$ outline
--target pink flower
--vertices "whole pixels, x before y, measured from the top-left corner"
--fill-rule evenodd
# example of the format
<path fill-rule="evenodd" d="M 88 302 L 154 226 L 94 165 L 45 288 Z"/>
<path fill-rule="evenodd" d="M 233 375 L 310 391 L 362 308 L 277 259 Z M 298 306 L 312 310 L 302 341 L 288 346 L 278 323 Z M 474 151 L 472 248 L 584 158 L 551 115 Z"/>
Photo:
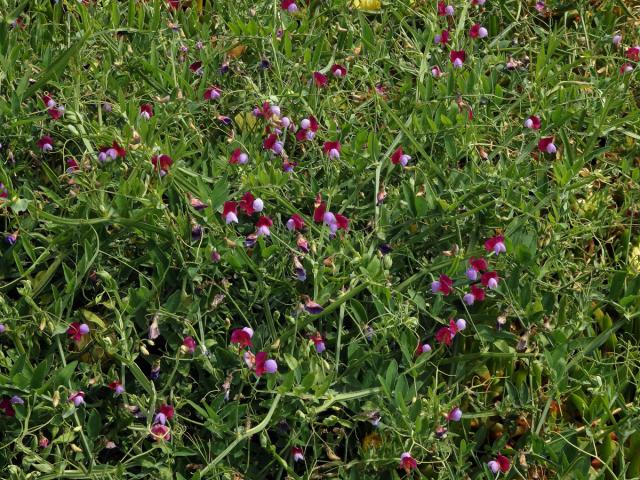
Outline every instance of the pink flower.
<path fill-rule="evenodd" d="M 538 130 L 541 128 L 541 121 L 539 117 L 535 115 L 532 115 L 525 120 L 524 124 L 525 128 L 531 129 Z"/>
<path fill-rule="evenodd" d="M 422 344 L 421 342 L 417 347 L 415 355 L 418 356 L 422 354 L 427 353 L 432 351 L 432 348 L 430 344 L 426 343 Z"/>
<path fill-rule="evenodd" d="M 245 153 L 239 148 L 238 148 L 233 151 L 229 160 L 230 165 L 231 164 L 246 164 L 248 161 L 248 155 Z"/>
<path fill-rule="evenodd" d="M 50 108 L 46 111 L 53 120 L 57 120 L 62 117 L 62 116 L 65 112 L 65 108 L 63 106 L 60 106 L 56 107 Z"/>
<path fill-rule="evenodd" d="M 411 156 L 408 155 L 403 153 L 403 151 L 402 146 L 399 146 L 393 153 L 391 157 L 391 160 L 394 165 L 400 164 L 404 167 L 406 167 L 409 161 L 410 159 L 411 161 Z"/>
<path fill-rule="evenodd" d="M 160 176 L 164 176 L 168 173 L 169 169 L 173 163 L 172 158 L 168 155 L 163 154 L 159 155 L 155 155 L 151 158 L 151 162 L 154 166 L 154 169 L 159 172 Z"/>
<path fill-rule="evenodd" d="M 148 120 L 154 115 L 153 111 L 153 107 L 151 104 L 145 103 L 147 104 L 142 104 L 140 107 L 140 115 L 143 119 Z"/>
<path fill-rule="evenodd" d="M 444 295 L 448 295 L 452 292 L 453 280 L 445 274 L 441 274 L 438 280 L 432 282 L 431 287 L 433 293 L 441 293 Z"/>
<path fill-rule="evenodd" d="M 83 404 L 84 404 L 84 395 L 85 395 L 83 391 L 78 391 L 74 393 L 72 393 L 68 398 L 68 403 L 72 403 L 76 406 L 74 407 L 78 407 Z"/>
<path fill-rule="evenodd" d="M 294 0 L 282 0 L 281 3 L 281 9 L 286 10 L 290 13 L 295 13 L 298 9 L 298 8 Z"/>
<path fill-rule="evenodd" d="M 151 427 L 150 431 L 154 441 L 168 441 L 171 439 L 170 430 L 166 425 L 160 424 L 156 424 Z"/>
<path fill-rule="evenodd" d="M 437 66 L 432 67 L 431 72 L 432 76 L 436 79 L 438 79 L 442 76 L 442 72 L 439 67 L 439 66 L 435 65 Z"/>
<path fill-rule="evenodd" d="M 254 333 L 252 329 L 248 327 L 245 327 L 241 329 L 236 329 L 232 331 L 230 342 L 238 345 L 242 348 L 252 346 L 251 339 Z"/>
<path fill-rule="evenodd" d="M 114 394 L 118 395 L 124 393 L 125 391 L 124 387 L 122 385 L 118 380 L 113 380 L 108 386 L 114 393 Z"/>
<path fill-rule="evenodd" d="M 90 330 L 89 326 L 86 324 L 81 324 L 77 322 L 72 322 L 68 328 L 66 332 L 68 336 L 72 339 L 77 342 L 81 341 L 82 337 L 88 334 Z"/>
<path fill-rule="evenodd" d="M 485 241 L 484 245 L 487 252 L 494 252 L 497 256 L 501 253 L 506 253 L 506 247 L 504 241 L 504 235 L 497 235 Z"/>
<path fill-rule="evenodd" d="M 328 83 L 328 79 L 327 76 L 317 71 L 312 74 L 314 75 L 313 76 L 314 82 L 317 87 L 322 88 L 326 87 Z"/>
<path fill-rule="evenodd" d="M 487 29 L 479 24 L 474 24 L 471 28 L 469 34 L 471 38 L 476 39 L 483 39 L 487 37 L 488 33 Z"/>
<path fill-rule="evenodd" d="M 286 225 L 288 230 L 293 231 L 299 231 L 303 229 L 305 225 L 303 218 L 299 215 L 295 214 L 291 216 L 291 218 L 287 221 Z"/>
<path fill-rule="evenodd" d="M 46 437 L 43 436 L 39 438 L 39 440 L 38 444 L 40 448 L 47 448 L 49 444 L 49 441 L 47 437 Z"/>
<path fill-rule="evenodd" d="M 172 419 L 175 413 L 174 408 L 172 405 L 163 404 L 159 409 L 157 413 L 154 418 L 154 424 L 160 424 L 165 425 L 167 421 Z"/>
<path fill-rule="evenodd" d="M 490 460 L 487 464 L 492 473 L 496 474 L 500 472 L 505 473 L 509 472 L 510 466 L 510 462 L 508 458 L 498 453 L 495 460 Z"/>
<path fill-rule="evenodd" d="M 205 90 L 204 97 L 205 100 L 209 100 L 211 101 L 217 99 L 221 96 L 221 90 L 219 87 L 215 86 L 210 86 Z"/>
<path fill-rule="evenodd" d="M 330 159 L 335 159 L 340 158 L 341 144 L 337 141 L 330 142 L 324 142 L 323 149 L 324 153 L 328 155 Z"/>
<path fill-rule="evenodd" d="M 488 267 L 487 261 L 482 258 L 477 258 L 472 257 L 469 261 L 469 266 L 466 271 L 466 275 L 469 280 L 473 281 L 477 280 L 478 273 L 485 271 Z"/>
<path fill-rule="evenodd" d="M 448 43 L 449 39 L 449 34 L 448 30 L 444 29 L 440 34 L 436 34 L 434 37 L 434 42 L 437 44 L 445 45 Z"/>
<path fill-rule="evenodd" d="M 279 155 L 283 152 L 283 144 L 278 139 L 277 134 L 272 133 L 264 140 L 263 145 L 264 150 L 271 150 L 274 154 Z"/>
<path fill-rule="evenodd" d="M 51 137 L 47 135 L 45 135 L 40 138 L 37 143 L 38 147 L 44 152 L 52 151 L 53 147 L 53 141 Z"/>
<path fill-rule="evenodd" d="M 408 473 L 412 470 L 416 469 L 417 467 L 417 463 L 415 459 L 413 458 L 409 452 L 405 452 L 401 454 L 400 459 L 400 467 L 402 468 Z"/>
<path fill-rule="evenodd" d="M 195 351 L 196 346 L 196 342 L 193 337 L 189 336 L 188 336 L 183 339 L 183 341 L 182 345 L 187 352 L 193 354 Z"/>
<path fill-rule="evenodd" d="M 612 42 L 615 47 L 619 46 L 622 40 L 622 35 L 618 34 L 617 34 L 612 37 Z"/>
<path fill-rule="evenodd" d="M 466 59 L 466 54 L 464 50 L 455 51 L 457 50 L 451 50 L 450 55 L 450 60 L 454 67 L 458 68 L 462 67 Z"/>
<path fill-rule="evenodd" d="M 447 415 L 446 417 L 447 421 L 452 421 L 457 422 L 461 420 L 462 416 L 462 411 L 459 407 L 454 407 Z"/>
<path fill-rule="evenodd" d="M 55 108 L 56 104 L 55 100 L 47 93 L 46 93 L 42 96 L 42 100 L 45 105 L 48 109 Z"/>
<path fill-rule="evenodd" d="M 298 447 L 292 447 L 291 452 L 291 454 L 295 462 L 302 461 L 304 460 L 304 457 L 302 448 Z"/>
<path fill-rule="evenodd" d="M 225 220 L 226 224 L 234 223 L 238 223 L 237 210 L 237 202 L 231 201 L 224 202 L 222 215 Z"/>
<path fill-rule="evenodd" d="M 477 301 L 483 301 L 485 298 L 485 293 L 483 289 L 476 285 L 472 285 L 470 288 L 470 292 L 464 295 L 463 300 L 467 305 L 473 305 Z"/>
<path fill-rule="evenodd" d="M 273 224 L 273 221 L 267 216 L 261 216 L 258 220 L 256 224 L 257 228 L 257 236 L 270 236 L 270 228 Z"/>
<path fill-rule="evenodd" d="M 258 352 L 255 356 L 255 374 L 259 377 L 266 373 L 272 374 L 277 372 L 278 367 L 276 361 L 272 359 L 267 359 L 267 352 Z"/>
<path fill-rule="evenodd" d="M 312 140 L 319 128 L 317 121 L 313 115 L 312 115 L 307 118 L 304 118 L 300 123 L 300 127 L 296 133 L 296 137 L 297 141 Z"/>
<path fill-rule="evenodd" d="M 640 46 L 633 46 L 635 47 L 630 47 L 626 50 L 625 55 L 625 57 L 633 61 L 639 62 L 640 58 Z"/>
<path fill-rule="evenodd" d="M 341 78 L 345 77 L 347 73 L 347 68 L 340 64 L 333 64 L 330 70 L 334 77 Z"/>
<path fill-rule="evenodd" d="M 554 138 L 552 137 L 545 137 L 540 139 L 538 143 L 538 147 L 541 152 L 551 154 L 555 154 L 557 150 L 556 146 L 553 142 Z"/>
<path fill-rule="evenodd" d="M 315 333 L 315 334 L 310 337 L 314 344 L 317 353 L 321 353 L 325 351 L 326 347 L 324 341 L 324 337 L 318 332 Z"/>
<path fill-rule="evenodd" d="M 537 1 L 535 5 L 535 9 L 540 13 L 544 12 L 546 5 L 544 1 Z"/>
<path fill-rule="evenodd" d="M 484 273 L 481 277 L 481 283 L 487 288 L 492 290 L 498 288 L 499 277 L 496 271 L 493 271 Z"/>
<path fill-rule="evenodd" d="M 635 68 L 629 63 L 624 63 L 619 69 L 620 74 L 624 74 L 629 73 Z"/>

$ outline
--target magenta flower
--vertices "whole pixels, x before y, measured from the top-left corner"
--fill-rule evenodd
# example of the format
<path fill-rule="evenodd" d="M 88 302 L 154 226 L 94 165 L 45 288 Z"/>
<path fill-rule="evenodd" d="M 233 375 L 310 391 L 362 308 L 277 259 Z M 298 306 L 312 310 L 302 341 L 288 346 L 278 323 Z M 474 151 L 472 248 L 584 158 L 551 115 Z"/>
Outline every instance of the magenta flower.
<path fill-rule="evenodd" d="M 296 137 L 297 141 L 312 140 L 319 128 L 317 121 L 313 115 L 312 115 L 307 118 L 304 118 L 300 123 L 300 127 L 296 133 Z"/>
<path fill-rule="evenodd" d="M 343 78 L 345 77 L 347 73 L 347 68 L 340 64 L 333 64 L 330 70 L 334 77 L 339 78 Z"/>
<path fill-rule="evenodd" d="M 166 425 L 160 424 L 154 424 L 150 430 L 151 434 L 154 441 L 168 441 L 171 439 L 170 430 Z"/>
<path fill-rule="evenodd" d="M 635 68 L 629 63 L 624 63 L 619 69 L 620 74 L 624 75 L 625 74 L 630 73 Z"/>
<path fill-rule="evenodd" d="M 56 103 L 54 99 L 47 93 L 46 93 L 42 96 L 42 100 L 46 107 L 49 109 L 56 107 Z"/>
<path fill-rule="evenodd" d="M 203 71 L 202 65 L 203 65 L 202 61 L 196 61 L 192 63 L 191 63 L 189 67 L 192 73 L 196 74 L 197 75 L 202 75 Z"/>
<path fill-rule="evenodd" d="M 441 274 L 438 280 L 432 282 L 431 287 L 433 293 L 441 293 L 445 296 L 451 294 L 453 284 L 453 280 L 445 274 Z"/>
<path fill-rule="evenodd" d="M 432 346 L 428 343 L 419 343 L 417 347 L 415 355 L 419 356 L 425 353 L 428 353 L 432 351 Z"/>
<path fill-rule="evenodd" d="M 69 395 L 68 400 L 69 403 L 74 403 L 75 407 L 79 407 L 80 405 L 84 404 L 84 397 L 85 393 L 83 391 L 79 391 Z"/>
<path fill-rule="evenodd" d="M 236 329 L 232 331 L 231 337 L 230 339 L 231 343 L 238 344 L 241 348 L 253 346 L 251 340 L 254 333 L 252 328 L 245 327 L 241 329 Z"/>
<path fill-rule="evenodd" d="M 85 323 L 81 324 L 77 322 L 72 322 L 68 328 L 66 332 L 68 336 L 76 342 L 80 342 L 83 336 L 89 334 L 90 330 L 89 326 Z"/>
<path fill-rule="evenodd" d="M 471 257 L 469 261 L 469 267 L 467 268 L 466 275 L 469 280 L 473 281 L 477 280 L 478 273 L 480 273 L 487 270 L 488 266 L 487 261 L 483 258 L 479 258 Z"/>
<path fill-rule="evenodd" d="M 442 72 L 440 68 L 437 65 L 433 67 L 432 66 L 431 73 L 433 77 L 433 78 L 438 79 L 442 76 Z"/>
<path fill-rule="evenodd" d="M 317 353 L 321 353 L 325 351 L 326 347 L 324 341 L 324 337 L 318 332 L 315 333 L 315 334 L 310 337 L 314 344 Z"/>
<path fill-rule="evenodd" d="M 403 166 L 404 167 L 406 167 L 408 163 L 411 159 L 411 156 L 408 155 L 403 153 L 403 151 L 402 146 L 399 146 L 393 153 L 391 157 L 391 160 L 394 165 L 398 165 L 399 164 Z"/>
<path fill-rule="evenodd" d="M 225 220 L 226 224 L 234 223 L 238 223 L 237 210 L 237 202 L 231 201 L 224 202 L 222 215 Z"/>
<path fill-rule="evenodd" d="M 472 285 L 470 288 L 470 292 L 463 296 L 463 301 L 468 305 L 473 305 L 477 301 L 483 301 L 485 298 L 485 291 L 477 285 Z"/>
<path fill-rule="evenodd" d="M 552 137 L 545 137 L 540 139 L 538 143 L 538 147 L 541 152 L 551 154 L 555 154 L 557 150 L 556 146 L 553 142 L 554 138 Z"/>
<path fill-rule="evenodd" d="M 53 120 L 57 120 L 63 116 L 65 112 L 65 108 L 62 106 L 58 106 L 56 107 L 50 108 L 46 111 Z"/>
<path fill-rule="evenodd" d="M 277 134 L 272 133 L 264 140 L 263 145 L 264 150 L 271 150 L 274 154 L 279 155 L 283 152 L 283 146 L 282 142 L 278 140 Z"/>
<path fill-rule="evenodd" d="M 471 38 L 476 39 L 483 39 L 487 37 L 488 33 L 487 29 L 479 24 L 474 24 L 471 28 L 469 34 Z"/>
<path fill-rule="evenodd" d="M 114 141 L 110 147 L 102 147 L 99 149 L 98 160 L 103 163 L 107 161 L 114 160 L 118 158 L 126 158 L 126 150 Z"/>
<path fill-rule="evenodd" d="M 302 448 L 298 447 L 292 447 L 291 452 L 294 462 L 304 461 L 304 456 Z"/>
<path fill-rule="evenodd" d="M 266 373 L 272 374 L 277 372 L 278 367 L 276 361 L 272 359 L 267 359 L 267 352 L 258 352 L 255 356 L 255 372 L 258 377 L 260 377 Z"/>
<path fill-rule="evenodd" d="M 53 147 L 53 141 L 51 137 L 47 135 L 45 135 L 40 138 L 37 143 L 38 147 L 44 152 L 52 151 Z"/>
<path fill-rule="evenodd" d="M 147 104 L 142 104 L 140 107 L 140 115 L 143 119 L 148 120 L 154 115 L 153 111 L 153 107 L 151 104 L 145 103 Z"/>
<path fill-rule="evenodd" d="M 461 420 L 462 416 L 462 410 L 458 407 L 454 407 L 447 415 L 446 417 L 447 421 L 452 421 L 457 422 Z"/>
<path fill-rule="evenodd" d="M 490 469 L 493 474 L 498 474 L 499 472 L 506 473 L 510 470 L 510 460 L 506 457 L 498 453 L 495 460 L 492 460 L 487 463 L 488 468 Z"/>
<path fill-rule="evenodd" d="M 445 45 L 448 43 L 449 39 L 449 34 L 448 30 L 444 29 L 440 34 L 436 34 L 434 37 L 434 43 L 437 44 Z"/>
<path fill-rule="evenodd" d="M 287 11 L 290 13 L 294 13 L 298 11 L 298 8 L 294 0 L 282 0 L 281 3 L 281 7 L 282 9 Z"/>
<path fill-rule="evenodd" d="M 267 216 L 261 216 L 256 223 L 257 229 L 256 235 L 260 236 L 270 236 L 270 228 L 273 224 L 273 221 Z"/>
<path fill-rule="evenodd" d="M 186 352 L 193 354 L 195 351 L 196 346 L 196 342 L 194 338 L 190 336 L 188 336 L 183 339 L 182 347 L 186 350 Z"/>
<path fill-rule="evenodd" d="M 483 6 L 485 4 L 486 0 L 471 0 L 471 4 L 475 6 Z"/>
<path fill-rule="evenodd" d="M 404 469 L 408 475 L 412 470 L 417 469 L 417 461 L 413 458 L 409 452 L 403 452 L 400 457 L 400 467 Z"/>
<path fill-rule="evenodd" d="M 299 231 L 303 229 L 305 225 L 303 218 L 299 215 L 295 214 L 291 216 L 291 218 L 287 221 L 286 225 L 288 230 L 293 231 Z"/>
<path fill-rule="evenodd" d="M 497 256 L 501 253 L 506 253 L 506 247 L 504 241 L 504 235 L 497 235 L 485 241 L 484 245 L 487 252 L 494 252 Z"/>
<path fill-rule="evenodd" d="M 231 164 L 246 164 L 248 161 L 248 155 L 245 153 L 239 148 L 236 148 L 232 153 L 230 157 L 229 162 Z"/>
<path fill-rule="evenodd" d="M 318 193 L 315 200 L 314 205 L 314 210 L 313 219 L 315 223 L 321 223 L 324 219 L 324 215 L 326 211 L 326 203 L 323 201 L 320 193 Z"/>
<path fill-rule="evenodd" d="M 168 172 L 173 162 L 172 158 L 169 155 L 163 154 L 159 155 L 155 155 L 151 158 L 151 162 L 154 166 L 154 170 L 158 172 L 161 177 L 165 176 Z"/>
<path fill-rule="evenodd" d="M 546 5 L 544 1 L 537 1 L 535 5 L 535 9 L 540 13 L 544 12 Z"/>
<path fill-rule="evenodd" d="M 314 82 L 317 87 L 322 88 L 326 87 L 328 83 L 328 79 L 327 76 L 317 71 L 313 73 L 313 78 Z"/>
<path fill-rule="evenodd" d="M 449 347 L 452 343 L 453 339 L 458 331 L 456 323 L 452 320 L 450 320 L 449 326 L 441 327 L 436 333 L 435 338 L 439 343 L 443 343 Z"/>
<path fill-rule="evenodd" d="M 481 277 L 481 283 L 487 288 L 492 290 L 498 288 L 499 277 L 496 271 L 493 271 L 484 273 Z"/>
<path fill-rule="evenodd" d="M 172 405 L 163 404 L 159 409 L 157 413 L 154 418 L 154 424 L 160 424 L 165 425 L 167 421 L 172 419 L 175 413 L 174 408 Z"/>
<path fill-rule="evenodd" d="M 437 9 L 439 17 L 440 16 L 453 16 L 454 14 L 454 8 L 452 5 L 448 5 L 443 1 L 439 1 L 437 5 Z"/>
<path fill-rule="evenodd" d="M 212 101 L 218 99 L 221 95 L 221 90 L 219 87 L 215 86 L 209 86 L 205 91 L 204 95 L 204 99 L 207 100 Z"/>
<path fill-rule="evenodd" d="M 243 196 L 238 204 L 239 209 L 245 212 L 250 217 L 256 211 L 254 207 L 255 198 L 250 192 L 246 192 Z"/>
<path fill-rule="evenodd" d="M 113 380 L 108 386 L 114 393 L 115 395 L 119 395 L 125 392 L 125 390 L 120 381 L 116 380 Z"/>
<path fill-rule="evenodd" d="M 336 159 L 340 158 L 341 144 L 337 140 L 332 142 L 324 142 L 323 149 L 324 153 L 328 155 L 330 159 Z"/>
<path fill-rule="evenodd" d="M 541 121 L 539 117 L 535 115 L 532 115 L 525 120 L 524 124 L 525 128 L 531 129 L 538 130 L 541 128 Z"/>
<path fill-rule="evenodd" d="M 622 40 L 622 35 L 618 34 L 617 34 L 612 37 L 612 42 L 615 47 L 619 46 Z"/>
<path fill-rule="evenodd" d="M 458 68 L 462 67 L 466 59 L 466 54 L 464 50 L 455 51 L 457 50 L 451 50 L 450 55 L 450 60 L 454 67 Z"/>
<path fill-rule="evenodd" d="M 630 47 L 626 50 L 625 55 L 625 57 L 633 61 L 638 62 L 640 59 L 640 46 L 633 46 L 635 47 Z"/>

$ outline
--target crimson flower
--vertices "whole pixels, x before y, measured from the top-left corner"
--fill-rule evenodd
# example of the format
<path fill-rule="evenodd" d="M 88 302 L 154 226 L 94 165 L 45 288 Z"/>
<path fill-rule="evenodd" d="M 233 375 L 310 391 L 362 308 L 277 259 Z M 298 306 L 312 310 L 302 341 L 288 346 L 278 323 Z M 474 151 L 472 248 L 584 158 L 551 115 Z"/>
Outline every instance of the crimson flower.
<path fill-rule="evenodd" d="M 250 216 L 255 212 L 254 205 L 255 198 L 250 192 L 246 192 L 243 196 L 237 206 L 249 216 Z"/>
<path fill-rule="evenodd" d="M 248 327 L 245 327 L 241 329 L 236 329 L 232 331 L 230 342 L 237 344 L 242 348 L 252 346 L 251 339 L 254 333 L 252 329 Z"/>
<path fill-rule="evenodd" d="M 535 115 L 532 115 L 526 119 L 524 123 L 525 127 L 530 129 L 539 130 L 541 127 L 541 121 L 539 117 Z"/>
<path fill-rule="evenodd" d="M 506 247 L 504 241 L 505 240 L 503 235 L 497 235 L 485 241 L 484 245 L 487 252 L 493 252 L 497 255 L 501 253 L 506 253 Z"/>
<path fill-rule="evenodd" d="M 552 154 L 556 153 L 557 149 L 557 148 L 554 143 L 553 144 L 554 138 L 552 137 L 544 137 L 539 140 L 538 145 L 539 150 L 544 153 Z"/>
<path fill-rule="evenodd" d="M 276 373 L 278 368 L 275 360 L 267 358 L 267 352 L 258 352 L 255 356 L 255 374 L 259 377 L 266 373 Z"/>
<path fill-rule="evenodd" d="M 246 164 L 248 161 L 248 155 L 245 153 L 239 148 L 236 148 L 232 153 L 230 157 L 229 162 L 231 164 Z"/>
<path fill-rule="evenodd" d="M 333 64 L 330 70 L 334 77 L 342 78 L 345 77 L 347 73 L 347 68 L 340 64 Z"/>
<path fill-rule="evenodd" d="M 417 461 L 413 458 L 409 452 L 405 452 L 401 454 L 400 459 L 400 467 L 402 468 L 408 473 L 412 470 L 416 469 L 417 467 Z"/>
<path fill-rule="evenodd" d="M 151 162 L 154 166 L 154 169 L 159 172 L 160 176 L 164 176 L 168 173 L 169 169 L 173 163 L 172 158 L 168 155 L 163 154 L 159 155 L 155 155 L 151 158 Z"/>
<path fill-rule="evenodd" d="M 466 59 L 466 54 L 464 50 L 458 50 L 460 51 L 452 50 L 451 49 L 450 56 L 450 60 L 453 65 L 453 66 L 458 68 L 462 67 Z"/>
<path fill-rule="evenodd" d="M 308 118 L 304 118 L 300 123 L 300 127 L 296 133 L 296 137 L 297 141 L 312 140 L 319 128 L 316 118 L 312 114 Z"/>
<path fill-rule="evenodd" d="M 142 104 L 140 107 L 140 116 L 146 120 L 149 120 L 154 115 L 153 111 L 153 107 L 151 104 L 145 103 L 147 104 Z"/>
<path fill-rule="evenodd" d="M 326 155 L 327 153 L 330 159 L 336 159 L 340 157 L 341 145 L 339 141 L 331 141 L 329 142 L 325 142 L 323 146 L 323 150 Z"/>
<path fill-rule="evenodd" d="M 287 228 L 291 231 L 299 231 L 303 229 L 305 224 L 304 225 L 304 220 L 300 215 L 296 214 L 295 214 L 291 216 L 291 217 L 287 222 L 286 224 Z"/>
<path fill-rule="evenodd" d="M 237 210 L 237 202 L 229 201 L 224 202 L 222 215 L 225 220 L 226 224 L 234 223 L 238 223 Z"/>
<path fill-rule="evenodd" d="M 625 53 L 625 57 L 631 60 L 636 62 L 640 60 L 640 46 L 633 46 L 635 47 L 629 47 L 626 51 Z"/>
<path fill-rule="evenodd" d="M 317 87 L 322 88 L 326 87 L 328 83 L 328 79 L 327 76 L 321 73 L 316 71 L 313 75 L 314 82 Z"/>
<path fill-rule="evenodd" d="M 432 282 L 431 287 L 433 293 L 441 293 L 445 295 L 449 295 L 451 293 L 453 284 L 453 280 L 445 274 L 441 274 L 438 280 Z"/>

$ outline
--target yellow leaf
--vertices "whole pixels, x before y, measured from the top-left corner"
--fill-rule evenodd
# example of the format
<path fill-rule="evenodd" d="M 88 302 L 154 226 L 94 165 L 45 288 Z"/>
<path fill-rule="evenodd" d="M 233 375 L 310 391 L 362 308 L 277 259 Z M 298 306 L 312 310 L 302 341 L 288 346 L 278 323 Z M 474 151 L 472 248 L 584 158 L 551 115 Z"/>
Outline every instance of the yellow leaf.
<path fill-rule="evenodd" d="M 237 58 L 239 57 L 246 51 L 247 47 L 241 44 L 236 46 L 229 50 L 228 55 L 229 57 L 233 58 Z"/>
<path fill-rule="evenodd" d="M 234 117 L 235 123 L 239 128 L 241 130 L 249 129 L 253 129 L 256 123 L 256 117 L 250 112 L 246 112 L 244 113 L 239 113 Z"/>
<path fill-rule="evenodd" d="M 353 0 L 353 5 L 356 9 L 370 11 L 377 11 L 381 10 L 382 5 L 380 0 Z"/>

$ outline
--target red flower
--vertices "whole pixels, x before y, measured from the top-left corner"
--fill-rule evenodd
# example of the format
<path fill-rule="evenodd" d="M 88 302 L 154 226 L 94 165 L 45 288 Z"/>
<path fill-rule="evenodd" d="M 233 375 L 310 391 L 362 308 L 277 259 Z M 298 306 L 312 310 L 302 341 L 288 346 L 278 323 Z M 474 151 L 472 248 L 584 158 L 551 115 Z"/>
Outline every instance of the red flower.
<path fill-rule="evenodd" d="M 343 65 L 337 64 L 332 65 L 332 66 L 330 70 L 334 77 L 341 77 L 339 78 L 345 77 L 347 73 L 347 69 Z"/>
<path fill-rule="evenodd" d="M 470 37 L 474 39 L 478 38 L 481 25 L 476 23 L 471 28 L 469 32 Z"/>
<path fill-rule="evenodd" d="M 417 468 L 417 463 L 415 459 L 413 458 L 409 452 L 405 452 L 401 454 L 400 459 L 400 467 L 404 469 L 407 473 L 411 471 L 412 470 Z"/>
<path fill-rule="evenodd" d="M 450 35 L 447 29 L 443 30 L 440 35 L 436 35 L 435 40 L 435 42 L 440 44 L 445 45 L 448 43 Z"/>
<path fill-rule="evenodd" d="M 471 257 L 469 261 L 469 265 L 476 270 L 480 272 L 486 271 L 488 267 L 488 265 L 487 261 L 483 258 L 479 258 Z"/>
<path fill-rule="evenodd" d="M 540 139 L 538 143 L 538 147 L 541 152 L 552 154 L 556 152 L 556 147 L 554 143 L 553 142 L 554 138 L 552 137 L 545 137 Z"/>
<path fill-rule="evenodd" d="M 82 339 L 83 334 L 80 330 L 81 324 L 77 322 L 72 322 L 66 331 L 67 335 L 75 341 L 78 342 Z"/>
<path fill-rule="evenodd" d="M 303 141 L 309 138 L 309 132 L 314 134 L 318 131 L 319 127 L 317 121 L 313 115 L 310 115 L 309 117 L 301 121 L 301 126 L 296 133 L 296 137 L 297 141 Z"/>
<path fill-rule="evenodd" d="M 349 227 L 349 219 L 346 217 L 340 214 L 337 213 L 334 215 L 339 229 L 344 229 L 342 230 L 348 231 Z"/>
<path fill-rule="evenodd" d="M 266 150 L 271 150 L 274 146 L 278 139 L 277 135 L 278 134 L 272 133 L 264 140 L 263 144 L 263 148 Z"/>
<path fill-rule="evenodd" d="M 282 0 L 281 3 L 281 7 L 283 10 L 287 10 L 292 13 L 297 10 L 297 7 L 295 3 L 295 0 Z"/>
<path fill-rule="evenodd" d="M 248 215 L 251 216 L 255 211 L 253 205 L 255 198 L 250 192 L 246 192 L 243 196 L 241 200 L 237 206 Z"/>
<path fill-rule="evenodd" d="M 39 139 L 37 143 L 38 147 L 44 151 L 52 150 L 53 141 L 51 137 L 47 135 L 45 135 Z"/>
<path fill-rule="evenodd" d="M 10 399 L 6 398 L 5 398 L 0 401 L 0 410 L 2 410 L 6 416 L 12 417 L 15 416 L 15 411 L 11 403 Z"/>
<path fill-rule="evenodd" d="M 458 50 L 460 51 L 452 50 L 451 49 L 450 55 L 450 59 L 451 63 L 455 66 L 462 66 L 464 63 L 466 59 L 466 54 L 464 50 Z"/>
<path fill-rule="evenodd" d="M 300 215 L 296 214 L 295 214 L 291 216 L 291 217 L 287 222 L 287 228 L 292 231 L 298 231 L 303 229 L 305 224 L 304 225 L 304 220 Z"/>
<path fill-rule="evenodd" d="M 327 76 L 317 71 L 313 73 L 314 84 L 315 82 L 316 86 L 322 88 L 327 86 L 328 82 L 328 80 Z"/>
<path fill-rule="evenodd" d="M 215 86 L 210 86 L 205 90 L 204 97 L 205 100 L 214 100 L 220 97 L 221 95 L 221 90 L 219 87 Z"/>
<path fill-rule="evenodd" d="M 238 223 L 237 212 L 237 202 L 228 201 L 224 203 L 223 208 L 222 216 L 227 224 L 232 223 Z"/>
<path fill-rule="evenodd" d="M 443 1 L 439 1 L 437 5 L 437 12 L 439 16 L 445 16 L 447 15 L 446 10 L 446 3 Z"/>
<path fill-rule="evenodd" d="M 506 252 L 506 248 L 504 242 L 504 235 L 498 235 L 486 240 L 484 245 L 486 250 L 489 252 L 493 252 L 497 254 Z"/>
<path fill-rule="evenodd" d="M 60 107 L 54 107 L 47 110 L 47 111 L 50 117 L 54 120 L 58 120 L 64 113 L 64 108 Z"/>
<path fill-rule="evenodd" d="M 165 154 L 155 155 L 151 158 L 151 162 L 154 166 L 155 170 L 160 172 L 161 176 L 162 175 L 166 174 L 173 163 L 173 161 L 171 157 Z"/>
<path fill-rule="evenodd" d="M 638 46 L 633 46 L 635 47 L 630 47 L 626 50 L 625 55 L 625 56 L 631 60 L 636 61 L 636 62 L 640 60 L 640 47 Z"/>
<path fill-rule="evenodd" d="M 441 274 L 438 280 L 434 281 L 431 285 L 433 293 L 441 293 L 445 295 L 449 295 L 451 293 L 453 284 L 453 280 L 445 274 Z"/>
<path fill-rule="evenodd" d="M 242 151 L 239 147 L 232 152 L 229 161 L 230 164 L 243 164 L 247 162 L 248 160 L 248 156 L 244 153 Z"/>
<path fill-rule="evenodd" d="M 539 117 L 535 115 L 531 115 L 525 122 L 525 127 L 530 129 L 539 130 L 541 127 L 541 121 Z"/>
<path fill-rule="evenodd" d="M 339 158 L 341 150 L 341 145 L 339 141 L 331 141 L 323 143 L 323 150 L 325 154 L 328 154 L 330 158 L 334 159 L 335 158 Z"/>
<path fill-rule="evenodd" d="M 438 342 L 443 343 L 448 346 L 450 346 L 454 337 L 458 330 L 456 324 L 453 320 L 450 320 L 450 325 L 447 327 L 441 327 L 436 333 L 435 337 Z"/>
<path fill-rule="evenodd" d="M 402 146 L 399 146 L 393 153 L 391 157 L 391 160 L 394 165 L 400 164 L 404 167 L 406 167 L 411 157 L 403 152 Z"/>
<path fill-rule="evenodd" d="M 499 277 L 496 271 L 487 272 L 481 275 L 481 284 L 490 289 L 495 289 L 498 285 Z"/>
<path fill-rule="evenodd" d="M 242 348 L 252 346 L 251 337 L 252 339 L 253 331 L 245 327 L 241 329 L 236 329 L 232 331 L 230 342 L 237 344 Z"/>
<path fill-rule="evenodd" d="M 198 74 L 200 74 L 202 71 L 202 61 L 196 61 L 192 63 L 191 63 L 189 67 L 192 72 Z"/>
<path fill-rule="evenodd" d="M 506 457 L 500 454 L 499 453 L 496 457 L 496 461 L 497 461 L 500 467 L 500 472 L 504 473 L 508 472 L 510 468 L 510 460 Z"/>
<path fill-rule="evenodd" d="M 326 203 L 321 200 L 320 193 L 316 198 L 313 219 L 315 223 L 323 223 L 324 215 L 326 211 Z"/>
<path fill-rule="evenodd" d="M 180 0 L 167 0 L 168 7 L 172 10 L 175 10 L 179 8 L 180 4 Z"/>
<path fill-rule="evenodd" d="M 485 292 L 483 289 L 476 285 L 472 285 L 470 289 L 471 293 L 474 297 L 475 301 L 483 301 L 485 298 Z"/>
<path fill-rule="evenodd" d="M 147 103 L 140 106 L 140 115 L 147 120 L 154 116 L 153 110 L 153 107 L 152 105 Z"/>
<path fill-rule="evenodd" d="M 47 108 L 52 108 L 56 106 L 56 103 L 54 99 L 48 94 L 44 94 L 42 97 L 42 99 L 44 103 Z"/>

